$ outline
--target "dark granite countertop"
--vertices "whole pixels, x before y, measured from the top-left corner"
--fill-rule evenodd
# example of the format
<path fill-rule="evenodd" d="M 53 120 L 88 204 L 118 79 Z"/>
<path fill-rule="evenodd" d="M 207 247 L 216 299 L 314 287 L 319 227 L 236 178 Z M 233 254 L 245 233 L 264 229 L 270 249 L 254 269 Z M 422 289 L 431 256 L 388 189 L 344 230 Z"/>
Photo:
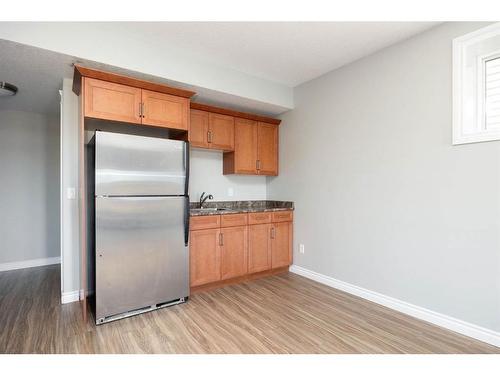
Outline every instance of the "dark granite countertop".
<path fill-rule="evenodd" d="M 242 213 L 255 212 L 269 212 L 290 210 L 294 209 L 294 202 L 278 201 L 266 201 L 231 201 L 209 202 L 205 202 L 203 210 L 201 210 L 198 202 L 191 202 L 190 205 L 191 210 L 190 215 L 193 216 L 218 215 Z"/>

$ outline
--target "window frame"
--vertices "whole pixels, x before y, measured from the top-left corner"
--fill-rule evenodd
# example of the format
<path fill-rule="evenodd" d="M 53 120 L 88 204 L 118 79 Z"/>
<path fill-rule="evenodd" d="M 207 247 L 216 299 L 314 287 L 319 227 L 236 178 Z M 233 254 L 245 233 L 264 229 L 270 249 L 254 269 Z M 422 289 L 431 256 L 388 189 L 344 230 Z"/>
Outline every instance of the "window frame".
<path fill-rule="evenodd" d="M 494 58 L 500 56 L 500 46 L 487 52 L 473 57 L 475 62 L 473 69 L 472 80 L 464 77 L 466 70 L 471 68 L 465 65 L 465 55 L 467 48 L 479 45 L 494 37 L 500 37 L 500 22 L 498 22 L 465 35 L 454 39 L 453 42 L 453 111 L 452 144 L 457 145 L 471 143 L 500 140 L 500 129 L 488 129 L 486 125 L 485 110 L 486 99 L 485 80 L 486 71 L 485 66 L 486 62 Z M 471 99 L 473 114 L 470 119 L 464 119 L 464 111 L 466 110 L 463 100 L 467 95 Z"/>

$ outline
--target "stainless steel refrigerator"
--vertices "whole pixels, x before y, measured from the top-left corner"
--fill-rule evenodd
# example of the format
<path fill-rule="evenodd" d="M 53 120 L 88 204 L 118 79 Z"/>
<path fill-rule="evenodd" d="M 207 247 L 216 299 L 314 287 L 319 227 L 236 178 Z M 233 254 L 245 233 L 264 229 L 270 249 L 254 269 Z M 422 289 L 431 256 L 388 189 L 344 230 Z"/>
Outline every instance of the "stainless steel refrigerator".
<path fill-rule="evenodd" d="M 90 209 L 93 213 L 91 225 L 95 229 L 90 260 L 94 272 L 90 277 L 94 285 L 89 287 L 94 290 L 92 301 L 96 324 L 99 324 L 186 301 L 189 294 L 189 253 L 188 246 L 189 224 L 189 198 L 188 194 L 189 168 L 189 143 L 180 141 L 97 131 L 89 144 L 88 167 L 88 189 L 93 199 Z"/>

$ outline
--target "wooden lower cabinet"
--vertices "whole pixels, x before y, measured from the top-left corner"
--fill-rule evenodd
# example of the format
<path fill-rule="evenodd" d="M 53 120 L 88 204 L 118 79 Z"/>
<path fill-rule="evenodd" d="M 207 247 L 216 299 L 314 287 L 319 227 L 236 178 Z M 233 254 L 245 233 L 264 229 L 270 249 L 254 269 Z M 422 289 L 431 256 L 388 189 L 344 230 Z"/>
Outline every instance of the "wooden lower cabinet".
<path fill-rule="evenodd" d="M 271 262 L 272 268 L 277 268 L 290 265 L 292 257 L 292 242 L 293 230 L 291 222 L 280 222 L 278 223 L 273 223 L 271 230 L 271 255 L 272 260 Z"/>
<path fill-rule="evenodd" d="M 197 286 L 217 281 L 221 279 L 221 248 L 219 245 L 219 241 L 220 229 L 206 229 L 202 230 L 190 231 L 190 286 Z"/>
<path fill-rule="evenodd" d="M 271 224 L 258 224 L 249 226 L 249 247 L 248 272 L 251 273 L 259 272 L 267 270 L 271 268 L 271 242 L 270 244 L 271 236 Z"/>
<path fill-rule="evenodd" d="M 237 226 L 239 227 L 221 228 L 221 279 L 224 280 L 245 275 L 248 271 L 248 226 Z"/>
<path fill-rule="evenodd" d="M 192 288 L 210 284 L 216 285 L 241 281 L 253 274 L 279 272 L 287 267 L 292 263 L 293 217 L 292 211 L 281 211 L 275 213 L 263 212 L 244 214 L 197 216 L 191 218 L 190 247 L 190 284 Z"/>

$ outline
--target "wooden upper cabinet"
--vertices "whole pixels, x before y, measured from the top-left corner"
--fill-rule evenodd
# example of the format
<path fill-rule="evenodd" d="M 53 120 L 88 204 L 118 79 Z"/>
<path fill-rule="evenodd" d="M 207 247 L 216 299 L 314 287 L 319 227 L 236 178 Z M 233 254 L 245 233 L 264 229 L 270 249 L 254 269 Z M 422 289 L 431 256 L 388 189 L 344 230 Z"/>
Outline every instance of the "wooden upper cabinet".
<path fill-rule="evenodd" d="M 258 126 L 257 145 L 258 143 L 257 152 L 258 161 L 257 164 L 258 174 L 265 175 L 278 175 L 278 126 L 276 125 L 264 123 L 259 123 Z"/>
<path fill-rule="evenodd" d="M 248 262 L 248 226 L 238 226 L 236 227 L 230 227 L 221 229 L 221 279 L 223 280 L 245 275 L 248 270 L 247 262 Z"/>
<path fill-rule="evenodd" d="M 234 173 L 245 174 L 257 174 L 257 151 L 258 129 L 258 123 L 251 120 L 236 118 L 235 121 L 235 142 L 234 165 Z"/>
<path fill-rule="evenodd" d="M 208 138 L 209 122 L 209 112 L 192 109 L 190 112 L 190 122 L 189 139 L 192 147 L 209 148 Z"/>
<path fill-rule="evenodd" d="M 223 170 L 224 174 L 243 174 L 278 175 L 278 125 L 277 125 L 239 118 L 235 118 L 235 148 L 233 153 L 224 154 L 223 163 Z"/>
<path fill-rule="evenodd" d="M 189 137 L 192 146 L 196 147 L 221 150 L 226 151 L 230 151 L 234 150 L 234 118 L 230 116 L 206 112 L 201 110 L 191 109 L 190 115 L 191 119 Z"/>
<path fill-rule="evenodd" d="M 293 226 L 292 222 L 281 222 L 277 223 L 274 223 L 271 229 L 271 249 L 272 259 L 271 263 L 273 268 L 277 268 L 287 266 L 291 264 L 292 256 L 292 238 Z"/>
<path fill-rule="evenodd" d="M 234 117 L 230 116 L 213 113 L 209 113 L 209 130 L 208 141 L 210 144 L 209 148 L 216 149 L 227 151 L 231 151 L 234 150 Z"/>
<path fill-rule="evenodd" d="M 141 123 L 140 111 L 141 101 L 141 89 L 124 85 L 108 82 L 90 78 L 85 78 L 84 85 L 84 116 L 88 117 L 122 122 Z"/>
<path fill-rule="evenodd" d="M 217 281 L 221 279 L 221 270 L 220 266 L 221 262 L 220 229 L 205 229 L 203 230 L 190 231 L 190 283 L 191 287 L 209 283 Z"/>
<path fill-rule="evenodd" d="M 189 98 L 169 94 L 97 79 L 85 77 L 81 79 L 84 86 L 84 117 L 154 126 L 184 130 L 189 130 Z"/>
<path fill-rule="evenodd" d="M 147 125 L 157 126 L 175 129 L 188 130 L 189 114 L 189 99 L 172 95 L 146 90 L 142 90 L 142 124 Z"/>
<path fill-rule="evenodd" d="M 278 175 L 278 156 L 279 128 L 280 120 L 271 118 L 212 106 L 198 103 L 191 103 L 191 118 L 190 139 L 193 146 L 198 147 L 223 150 L 223 174 Z"/>

